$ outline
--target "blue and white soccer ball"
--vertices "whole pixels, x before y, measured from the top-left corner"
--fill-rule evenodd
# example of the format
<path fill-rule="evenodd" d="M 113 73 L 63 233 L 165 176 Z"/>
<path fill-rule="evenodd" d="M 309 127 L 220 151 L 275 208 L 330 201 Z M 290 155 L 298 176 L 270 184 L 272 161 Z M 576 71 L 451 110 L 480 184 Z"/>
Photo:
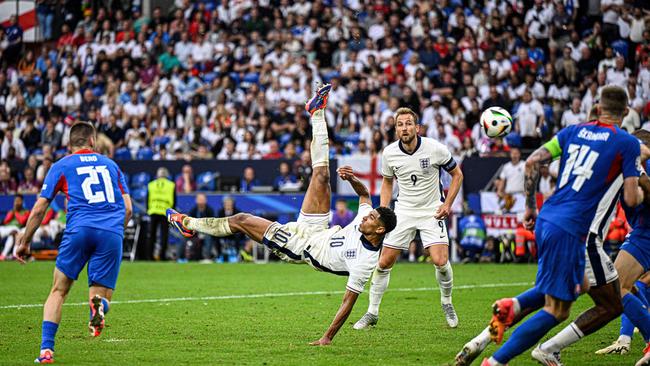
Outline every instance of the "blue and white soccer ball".
<path fill-rule="evenodd" d="M 511 132 L 513 121 L 511 115 L 506 109 L 496 106 L 487 108 L 481 115 L 480 122 L 482 127 L 487 136 L 491 138 L 503 137 Z"/>

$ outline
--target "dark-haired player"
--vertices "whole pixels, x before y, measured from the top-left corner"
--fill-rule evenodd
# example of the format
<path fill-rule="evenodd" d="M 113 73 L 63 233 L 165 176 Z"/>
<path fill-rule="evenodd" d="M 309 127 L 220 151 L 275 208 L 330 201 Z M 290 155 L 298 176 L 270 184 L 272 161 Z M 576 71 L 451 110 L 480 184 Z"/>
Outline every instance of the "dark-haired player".
<path fill-rule="evenodd" d="M 89 123 L 81 122 L 71 126 L 69 149 L 72 153 L 52 165 L 45 179 L 40 196 L 33 208 L 17 250 L 18 259 L 24 263 L 24 257 L 29 253 L 32 237 L 42 221 L 49 205 L 59 191 L 65 193 L 68 199 L 67 222 L 62 242 L 58 250 L 52 288 L 45 304 L 43 314 L 41 352 L 35 363 L 54 363 L 54 340 L 61 317 L 61 308 L 70 289 L 83 267 L 87 264 L 89 291 L 90 315 L 89 328 L 92 336 L 99 336 L 104 326 L 104 315 L 109 311 L 109 305 L 118 276 L 122 254 L 124 228 L 131 216 L 132 206 L 124 176 L 114 161 L 93 151 L 96 140 L 95 128 Z"/>
<path fill-rule="evenodd" d="M 284 225 L 246 213 L 240 213 L 226 218 L 192 218 L 168 209 L 168 221 L 185 236 L 191 236 L 198 232 L 220 237 L 228 236 L 234 233 L 243 233 L 255 241 L 262 242 L 284 260 L 297 263 L 306 263 L 318 270 L 348 277 L 346 291 L 341 305 L 331 325 L 321 338 L 310 344 L 315 345 L 328 345 L 347 319 L 357 299 L 378 263 L 379 255 L 384 235 L 392 230 L 396 224 L 396 216 L 390 208 L 382 207 L 373 210 L 370 195 L 367 189 L 354 174 L 350 167 L 343 167 L 338 170 L 339 177 L 349 182 L 359 197 L 359 212 L 353 221 L 345 227 L 335 226 L 328 229 L 331 195 L 329 171 L 329 153 L 327 128 L 324 113 L 330 86 L 325 84 L 307 104 L 306 109 L 310 114 L 313 133 L 311 148 L 313 174 L 301 208 L 297 222 L 291 222 Z"/>
<path fill-rule="evenodd" d="M 639 192 L 640 158 L 640 144 L 638 140 L 618 127 L 627 107 L 627 97 L 623 88 L 608 86 L 602 89 L 597 121 L 567 127 L 546 144 L 535 151 L 526 161 L 526 211 L 523 224 L 530 230 L 534 227 L 539 251 L 538 270 L 535 287 L 515 298 L 501 299 L 495 303 L 492 325 L 495 332 L 501 335 L 520 313 L 543 307 L 518 327 L 507 342 L 490 358 L 483 361 L 484 366 L 505 364 L 535 344 L 551 329 L 564 320 L 568 318 L 572 304 L 582 290 L 585 267 L 585 241 L 589 235 L 591 223 L 602 198 L 621 175 L 623 180 L 621 201 L 631 207 L 637 206 L 644 196 Z M 560 156 L 560 168 L 557 190 L 545 203 L 537 219 L 535 196 L 539 175 L 539 165 Z M 552 354 L 539 347 L 532 352 L 533 357 L 544 364 L 561 364 Z M 577 340 L 584 335 L 574 332 Z"/>

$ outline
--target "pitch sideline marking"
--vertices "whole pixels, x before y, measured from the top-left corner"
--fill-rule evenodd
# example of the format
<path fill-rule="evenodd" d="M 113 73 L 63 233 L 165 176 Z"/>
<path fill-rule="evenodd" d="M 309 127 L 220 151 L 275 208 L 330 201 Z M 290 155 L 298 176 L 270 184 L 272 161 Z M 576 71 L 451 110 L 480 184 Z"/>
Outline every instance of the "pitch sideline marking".
<path fill-rule="evenodd" d="M 253 294 L 229 295 L 197 297 L 185 297 L 154 299 L 121 300 L 112 301 L 111 304 L 129 304 L 152 303 L 185 302 L 183 301 L 213 301 L 218 300 L 241 299 L 264 298 L 280 297 L 303 296 L 330 295 L 336 295 L 345 293 L 345 291 L 310 291 L 306 292 L 269 293 Z M 471 285 L 460 285 L 452 287 L 455 290 L 492 288 L 509 287 L 515 287 L 534 284 L 530 282 L 516 282 L 514 283 L 498 283 Z M 387 292 L 418 292 L 439 290 L 439 287 L 420 287 L 418 288 L 400 288 L 388 289 Z M 36 304 L 26 304 L 4 305 L 0 306 L 0 309 L 17 309 L 43 307 L 42 303 Z M 80 302 L 78 303 L 66 303 L 62 306 L 88 306 L 88 302 Z"/>

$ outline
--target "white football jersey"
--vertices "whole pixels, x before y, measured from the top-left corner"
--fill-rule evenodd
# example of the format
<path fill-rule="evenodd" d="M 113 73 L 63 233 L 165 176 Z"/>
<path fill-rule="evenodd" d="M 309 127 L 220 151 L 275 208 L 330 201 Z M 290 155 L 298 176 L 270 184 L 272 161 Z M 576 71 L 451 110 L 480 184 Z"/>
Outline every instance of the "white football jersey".
<path fill-rule="evenodd" d="M 309 241 L 309 245 L 303 253 L 305 260 L 313 267 L 319 270 L 336 274 L 349 276 L 346 288 L 356 293 L 361 293 L 375 268 L 379 259 L 380 247 L 373 246 L 363 235 L 359 230 L 359 226 L 363 217 L 369 214 L 373 209 L 369 204 L 361 204 L 356 217 L 350 224 L 342 228 L 338 225 L 326 230 L 316 233 Z"/>
<path fill-rule="evenodd" d="M 398 193 L 395 205 L 395 211 L 408 211 L 410 216 L 427 216 L 432 214 L 444 201 L 440 177 L 441 169 L 452 171 L 457 165 L 447 147 L 434 139 L 418 136 L 417 147 L 412 154 L 407 153 L 400 140 L 393 142 L 384 149 L 382 156 L 382 175 L 387 178 L 395 177 L 398 184 Z"/>

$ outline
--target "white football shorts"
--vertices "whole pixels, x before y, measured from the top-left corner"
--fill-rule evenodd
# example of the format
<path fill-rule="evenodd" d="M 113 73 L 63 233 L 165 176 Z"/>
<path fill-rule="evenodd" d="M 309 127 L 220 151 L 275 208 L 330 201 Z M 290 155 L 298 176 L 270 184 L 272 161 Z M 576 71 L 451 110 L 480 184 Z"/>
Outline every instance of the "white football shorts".
<path fill-rule="evenodd" d="M 598 235 L 589 232 L 587 239 L 585 257 L 586 255 L 585 271 L 585 275 L 589 281 L 590 286 L 593 287 L 601 286 L 612 282 L 618 279 L 618 274 L 612 261 L 603 248 L 602 241 Z"/>
<path fill-rule="evenodd" d="M 429 216 L 412 216 L 402 212 L 396 212 L 397 220 L 397 224 L 394 230 L 388 233 L 385 237 L 383 242 L 383 246 L 395 249 L 404 250 L 408 250 L 410 243 L 415 237 L 417 229 L 419 231 L 424 249 L 434 245 L 449 245 L 449 239 L 445 221 L 434 218 L 433 215 Z"/>

